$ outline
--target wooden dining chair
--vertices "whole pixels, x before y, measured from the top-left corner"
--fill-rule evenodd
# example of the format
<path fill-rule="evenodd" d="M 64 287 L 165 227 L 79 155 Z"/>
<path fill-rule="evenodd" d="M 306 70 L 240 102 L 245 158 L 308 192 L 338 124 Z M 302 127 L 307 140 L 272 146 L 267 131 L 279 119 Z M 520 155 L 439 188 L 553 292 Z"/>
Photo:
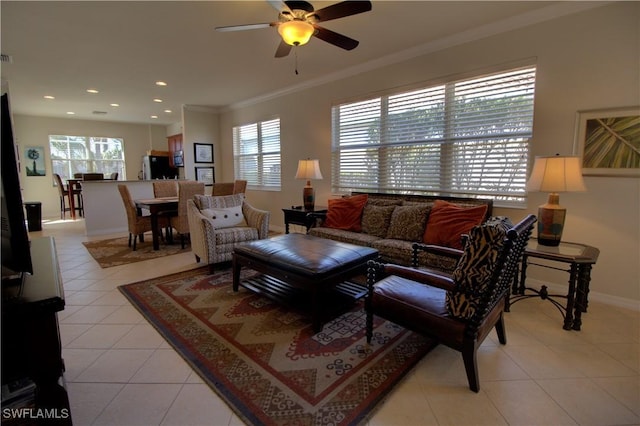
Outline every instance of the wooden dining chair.
<path fill-rule="evenodd" d="M 77 203 L 75 203 L 75 208 L 82 217 L 83 215 L 83 201 L 80 188 L 72 188 L 69 192 L 69 188 L 65 186 L 59 174 L 54 174 L 54 178 L 58 189 L 60 202 L 60 209 L 61 219 L 66 219 L 66 212 L 69 211 L 70 213 L 70 208 L 71 207 L 67 207 L 67 200 L 69 200 L 69 206 L 72 205 L 68 197 L 77 197 Z"/>
<path fill-rule="evenodd" d="M 127 215 L 129 236 L 129 247 L 133 246 L 133 251 L 136 251 L 137 247 L 137 239 L 144 243 L 144 233 L 152 231 L 151 216 L 144 216 L 138 213 L 138 210 L 127 186 L 123 184 L 119 184 L 118 187 L 125 209 Z M 169 223 L 166 217 L 158 216 L 158 228 L 162 229 L 167 227 Z"/>
<path fill-rule="evenodd" d="M 154 195 L 155 198 L 164 197 L 178 197 L 178 184 L 176 180 L 154 180 L 152 183 Z"/>

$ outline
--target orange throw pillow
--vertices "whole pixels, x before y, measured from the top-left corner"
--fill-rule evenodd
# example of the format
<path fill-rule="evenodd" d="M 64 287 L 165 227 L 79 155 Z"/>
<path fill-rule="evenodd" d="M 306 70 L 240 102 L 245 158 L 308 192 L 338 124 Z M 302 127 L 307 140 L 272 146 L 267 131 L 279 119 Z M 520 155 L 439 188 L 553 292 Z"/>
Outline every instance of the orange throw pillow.
<path fill-rule="evenodd" d="M 487 210 L 487 206 L 483 205 L 469 208 L 461 207 L 443 200 L 436 200 L 433 206 L 427 222 L 423 240 L 426 244 L 430 244 L 460 249 L 463 249 L 461 240 L 461 236 L 468 233 L 473 227 L 482 223 L 485 217 Z"/>
<path fill-rule="evenodd" d="M 337 199 L 332 199 L 328 200 L 328 210 L 325 222 L 325 226 L 331 228 L 340 229 L 358 232 L 361 232 L 361 219 L 363 210 L 368 198 L 368 194 L 363 194 L 350 197 Z"/>

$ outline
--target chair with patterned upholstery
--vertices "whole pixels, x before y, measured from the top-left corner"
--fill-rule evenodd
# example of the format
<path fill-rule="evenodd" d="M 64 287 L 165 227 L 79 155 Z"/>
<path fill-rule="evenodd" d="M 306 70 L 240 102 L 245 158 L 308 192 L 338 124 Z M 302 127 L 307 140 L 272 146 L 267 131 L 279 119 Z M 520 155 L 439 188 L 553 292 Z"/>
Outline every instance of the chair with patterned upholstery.
<path fill-rule="evenodd" d="M 367 278 L 368 292 L 365 305 L 367 314 L 366 327 L 367 342 L 376 340 L 375 344 L 384 344 L 383 336 L 373 336 L 374 315 L 425 335 L 453 349 L 461 352 L 470 389 L 476 393 L 480 389 L 476 357 L 478 348 L 494 327 L 501 344 L 506 344 L 506 337 L 503 314 L 511 286 L 536 220 L 535 216 L 529 215 L 514 226 L 505 218 L 491 218 L 486 222 L 471 229 L 469 233 L 461 256 L 452 274 L 370 261 Z"/>
<path fill-rule="evenodd" d="M 204 196 L 198 195 L 187 201 L 187 211 L 192 250 L 196 257 L 197 262 L 203 261 L 210 266 L 210 271 L 213 272 L 215 264 L 232 260 L 233 249 L 236 245 L 244 242 L 268 238 L 270 212 L 257 209 L 250 205 L 245 199 L 243 193 L 225 196 Z"/>
<path fill-rule="evenodd" d="M 178 181 L 178 208 L 177 215 L 171 217 L 171 227 L 175 229 L 180 236 L 181 248 L 185 248 L 185 237 L 190 234 L 189 224 L 187 210 L 187 201 L 192 199 L 197 195 L 204 195 L 205 191 L 205 185 L 203 182 L 191 181 Z"/>
<path fill-rule="evenodd" d="M 232 194 L 246 193 L 247 180 L 236 180 L 233 182 L 226 182 L 214 183 L 212 186 L 212 193 L 211 195 L 215 196 L 234 195 Z"/>

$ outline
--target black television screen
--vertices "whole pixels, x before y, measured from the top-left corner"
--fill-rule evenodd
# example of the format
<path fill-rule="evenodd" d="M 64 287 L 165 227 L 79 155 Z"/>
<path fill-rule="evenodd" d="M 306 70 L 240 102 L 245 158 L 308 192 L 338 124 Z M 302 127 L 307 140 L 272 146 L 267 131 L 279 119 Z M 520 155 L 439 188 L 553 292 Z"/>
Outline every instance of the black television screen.
<path fill-rule="evenodd" d="M 8 94 L 3 91 L 1 101 L 1 207 L 1 250 L 2 277 L 3 283 L 14 278 L 24 276 L 24 273 L 33 273 L 29 240 L 25 220 L 25 216 L 22 199 L 17 155 L 13 135 L 12 120 L 10 110 Z"/>

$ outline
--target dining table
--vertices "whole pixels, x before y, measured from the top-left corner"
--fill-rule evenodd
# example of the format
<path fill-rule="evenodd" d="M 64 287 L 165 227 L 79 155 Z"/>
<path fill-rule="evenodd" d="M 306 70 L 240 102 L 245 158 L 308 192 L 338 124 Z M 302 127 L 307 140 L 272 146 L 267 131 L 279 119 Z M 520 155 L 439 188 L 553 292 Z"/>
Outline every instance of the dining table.
<path fill-rule="evenodd" d="M 153 250 L 159 250 L 160 230 L 158 226 L 158 215 L 165 212 L 173 211 L 177 211 L 178 207 L 178 197 L 156 197 L 158 198 L 140 199 L 133 200 L 138 210 L 138 214 L 141 214 L 141 210 L 145 209 L 149 210 L 152 230 Z"/>

